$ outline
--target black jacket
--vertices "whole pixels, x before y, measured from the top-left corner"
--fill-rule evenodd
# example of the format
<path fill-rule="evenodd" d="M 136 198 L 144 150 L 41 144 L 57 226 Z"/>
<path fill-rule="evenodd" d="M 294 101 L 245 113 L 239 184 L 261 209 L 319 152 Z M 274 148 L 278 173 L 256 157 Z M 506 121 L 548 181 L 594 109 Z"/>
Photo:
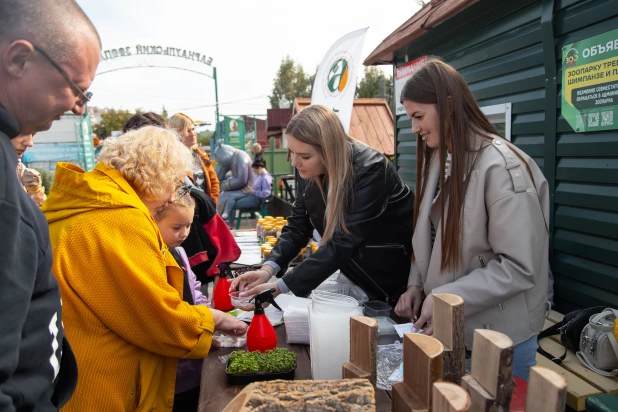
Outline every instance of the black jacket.
<path fill-rule="evenodd" d="M 43 214 L 26 193 L 16 177 L 17 154 L 10 140 L 19 133 L 17 121 L 0 105 L 0 359 L 0 411 L 56 411 L 71 397 L 77 382 L 77 365 L 71 349 L 66 339 L 62 323 L 62 311 L 58 284 L 51 271 L 52 255 L 47 222 Z"/>
<path fill-rule="evenodd" d="M 411 262 L 411 241 L 413 229 L 413 194 L 399 176 L 390 161 L 380 153 L 365 145 L 353 141 L 350 145 L 354 174 L 353 193 L 346 223 L 350 236 L 339 231 L 313 255 L 283 276 L 284 283 L 298 296 L 306 296 L 317 286 L 338 269 L 366 292 L 370 299 L 377 299 L 394 304 L 406 288 Z M 278 276 L 283 275 L 290 261 L 295 258 L 311 236 L 314 228 L 322 235 L 324 231 L 324 216 L 326 207 L 319 189 L 313 180 L 307 181 L 299 179 L 297 186 L 297 193 L 291 216 L 269 258 L 282 268 Z"/>

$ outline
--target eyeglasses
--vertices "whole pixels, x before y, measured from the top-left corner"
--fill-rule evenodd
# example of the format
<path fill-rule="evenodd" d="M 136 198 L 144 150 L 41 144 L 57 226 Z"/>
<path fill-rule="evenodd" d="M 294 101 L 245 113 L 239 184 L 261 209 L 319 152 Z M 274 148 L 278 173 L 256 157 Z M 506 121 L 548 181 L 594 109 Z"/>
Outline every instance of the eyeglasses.
<path fill-rule="evenodd" d="M 71 87 L 78 97 L 80 97 L 79 102 L 78 100 L 77 105 L 82 106 L 91 100 L 93 93 L 91 92 L 85 92 L 71 80 L 69 76 L 63 68 L 57 63 L 44 51 L 38 47 L 33 45 L 34 50 L 39 53 L 49 61 L 60 74 L 64 77 L 66 81 Z"/>
<path fill-rule="evenodd" d="M 175 200 L 177 200 L 185 196 L 190 193 L 190 186 L 188 185 L 183 185 L 178 189 L 176 193 Z"/>

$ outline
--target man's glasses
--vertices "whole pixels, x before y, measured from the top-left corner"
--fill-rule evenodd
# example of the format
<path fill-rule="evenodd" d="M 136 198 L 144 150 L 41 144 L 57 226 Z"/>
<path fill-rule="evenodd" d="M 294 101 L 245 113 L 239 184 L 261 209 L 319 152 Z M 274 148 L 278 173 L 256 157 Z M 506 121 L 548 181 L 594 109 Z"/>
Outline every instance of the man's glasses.
<path fill-rule="evenodd" d="M 85 92 L 78 86 L 73 82 L 63 68 L 58 64 L 44 51 L 36 46 L 33 45 L 34 50 L 38 52 L 50 62 L 54 67 L 65 79 L 70 86 L 80 99 L 77 103 L 77 105 L 82 106 L 89 102 L 93 95 L 93 92 Z"/>

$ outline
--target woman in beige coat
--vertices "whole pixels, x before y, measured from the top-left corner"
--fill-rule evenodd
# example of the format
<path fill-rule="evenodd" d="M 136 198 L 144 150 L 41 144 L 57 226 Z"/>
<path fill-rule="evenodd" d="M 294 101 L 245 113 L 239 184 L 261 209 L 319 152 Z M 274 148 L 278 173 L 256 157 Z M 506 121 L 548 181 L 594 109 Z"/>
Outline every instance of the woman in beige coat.
<path fill-rule="evenodd" d="M 424 327 L 427 335 L 433 332 L 432 317 L 433 293 L 451 293 L 464 298 L 466 342 L 470 349 L 474 329 L 483 328 L 502 332 L 511 338 L 515 346 L 513 374 L 527 380 L 529 368 L 535 364 L 536 336 L 543 326 L 547 298 L 548 272 L 548 227 L 549 199 L 547 182 L 535 162 L 513 145 L 502 138 L 481 112 L 463 78 L 455 69 L 439 60 L 433 58 L 407 82 L 401 94 L 401 100 L 412 123 L 412 131 L 417 134 L 417 173 L 413 244 L 414 255 L 407 289 L 394 310 L 401 316 L 413 318 L 421 306 L 422 291 L 426 294 L 415 328 Z"/>

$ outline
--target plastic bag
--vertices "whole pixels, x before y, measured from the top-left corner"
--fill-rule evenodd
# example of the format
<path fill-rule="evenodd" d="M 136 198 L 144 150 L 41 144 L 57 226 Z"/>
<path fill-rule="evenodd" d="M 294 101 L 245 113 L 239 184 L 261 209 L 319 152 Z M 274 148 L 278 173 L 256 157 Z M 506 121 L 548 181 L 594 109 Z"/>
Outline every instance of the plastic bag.
<path fill-rule="evenodd" d="M 403 359 L 403 345 L 399 343 L 388 345 L 378 345 L 377 374 L 377 388 L 385 390 L 392 390 L 392 383 L 390 379 L 394 372 L 398 371 Z"/>
<path fill-rule="evenodd" d="M 219 343 L 219 347 L 228 348 L 226 347 L 238 348 L 242 347 L 246 345 L 246 335 L 238 337 L 234 337 L 222 334 L 218 332 L 213 335 L 213 339 L 216 339 Z"/>
<path fill-rule="evenodd" d="M 231 352 L 230 354 L 219 356 L 218 358 L 223 365 L 227 364 L 228 360 L 231 355 Z"/>

